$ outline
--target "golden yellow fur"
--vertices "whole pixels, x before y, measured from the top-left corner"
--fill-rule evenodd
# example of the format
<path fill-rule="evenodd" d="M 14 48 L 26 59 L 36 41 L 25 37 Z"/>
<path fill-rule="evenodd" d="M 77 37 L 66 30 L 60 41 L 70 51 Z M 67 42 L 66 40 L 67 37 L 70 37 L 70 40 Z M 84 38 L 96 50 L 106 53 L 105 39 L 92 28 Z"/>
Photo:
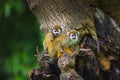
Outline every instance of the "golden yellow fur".
<path fill-rule="evenodd" d="M 44 51 L 47 51 L 48 45 L 48 43 L 52 41 L 53 40 L 53 36 L 51 32 L 47 33 L 43 42 L 43 45 Z"/>
<path fill-rule="evenodd" d="M 60 34 L 62 31 L 61 26 L 59 25 L 54 25 L 52 28 L 51 32 L 47 33 L 43 42 L 43 45 L 44 51 L 47 51 L 49 42 L 51 42 L 54 38 L 58 37 L 54 34 L 53 30 L 57 30 L 60 29 L 61 30 Z M 59 36 L 59 35 L 58 34 L 58 36 Z"/>
<path fill-rule="evenodd" d="M 69 54 L 74 53 L 75 53 L 79 52 L 79 48 L 78 41 L 76 41 L 76 42 L 71 40 L 69 36 L 67 34 L 63 34 L 57 37 L 48 44 L 48 53 L 50 57 L 55 58 L 59 58 L 57 57 L 61 56 L 62 52 L 61 54 L 61 49 L 65 51 L 65 52 Z"/>

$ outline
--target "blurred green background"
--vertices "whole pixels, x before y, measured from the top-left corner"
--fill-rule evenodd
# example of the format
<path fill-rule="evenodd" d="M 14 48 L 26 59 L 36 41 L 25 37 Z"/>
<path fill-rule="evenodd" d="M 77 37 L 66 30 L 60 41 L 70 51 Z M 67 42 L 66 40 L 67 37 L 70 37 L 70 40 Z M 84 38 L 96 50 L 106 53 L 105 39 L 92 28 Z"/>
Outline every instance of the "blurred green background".
<path fill-rule="evenodd" d="M 36 18 L 29 9 L 29 8 L 25 0 L 0 0 L 0 80 L 28 80 L 28 71 L 33 68 L 37 68 L 38 66 L 37 61 L 37 57 L 33 56 L 38 54 L 35 52 L 36 49 L 37 44 L 39 47 L 39 51 L 41 52 L 43 48 L 42 47 L 43 34 L 40 32 L 39 28 L 39 24 Z"/>

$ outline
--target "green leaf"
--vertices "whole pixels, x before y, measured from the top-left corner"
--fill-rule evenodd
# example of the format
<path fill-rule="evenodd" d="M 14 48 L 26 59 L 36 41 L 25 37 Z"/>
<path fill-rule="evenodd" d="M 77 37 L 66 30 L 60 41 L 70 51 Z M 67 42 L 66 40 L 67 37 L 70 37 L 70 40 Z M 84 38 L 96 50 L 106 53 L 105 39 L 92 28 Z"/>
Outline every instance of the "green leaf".
<path fill-rule="evenodd" d="M 7 3 L 5 6 L 4 12 L 5 11 L 4 13 L 5 17 L 9 17 L 11 12 L 11 8 L 10 4 Z"/>

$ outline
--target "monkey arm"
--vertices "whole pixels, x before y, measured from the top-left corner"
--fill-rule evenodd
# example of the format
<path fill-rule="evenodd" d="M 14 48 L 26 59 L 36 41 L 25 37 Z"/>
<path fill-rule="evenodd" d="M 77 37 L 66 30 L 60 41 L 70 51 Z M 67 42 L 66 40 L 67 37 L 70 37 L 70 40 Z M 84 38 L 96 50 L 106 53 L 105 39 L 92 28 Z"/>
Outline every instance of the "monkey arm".
<path fill-rule="evenodd" d="M 74 45 L 70 47 L 71 48 L 62 47 L 62 49 L 65 53 L 76 56 L 79 52 L 79 45 Z M 58 53 L 58 57 L 62 56 L 62 53 L 59 48 L 57 55 Z"/>
<path fill-rule="evenodd" d="M 59 48 L 57 54 L 58 58 L 62 56 L 63 52 L 67 53 L 68 54 L 72 54 L 72 51 L 68 48 L 62 47 L 60 50 Z"/>
<path fill-rule="evenodd" d="M 49 53 L 50 57 L 55 58 L 57 58 L 61 56 L 62 54 L 61 50 L 60 50 L 62 45 L 66 42 L 66 36 L 68 35 L 65 34 L 63 34 L 57 37 L 53 40 L 49 42 L 48 47 L 48 55 Z"/>
<path fill-rule="evenodd" d="M 73 52 L 68 48 L 63 47 L 63 49 L 67 54 L 71 54 Z"/>
<path fill-rule="evenodd" d="M 57 56 L 58 58 L 62 56 L 62 54 L 60 50 L 61 49 L 58 49 Z"/>
<path fill-rule="evenodd" d="M 77 56 L 75 55 L 79 54 L 79 50 L 80 48 L 78 44 L 77 44 L 73 46 L 72 51 L 72 55 Z"/>

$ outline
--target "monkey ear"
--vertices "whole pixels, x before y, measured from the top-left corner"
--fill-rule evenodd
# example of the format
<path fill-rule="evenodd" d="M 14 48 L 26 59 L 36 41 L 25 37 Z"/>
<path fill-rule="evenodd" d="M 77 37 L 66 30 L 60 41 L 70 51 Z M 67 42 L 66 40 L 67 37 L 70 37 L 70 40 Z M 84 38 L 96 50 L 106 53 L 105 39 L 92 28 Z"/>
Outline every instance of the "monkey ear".
<path fill-rule="evenodd" d="M 63 27 L 64 26 L 60 26 L 60 29 L 62 33 Z"/>
<path fill-rule="evenodd" d="M 51 28 L 50 26 L 50 32 L 52 32 L 54 27 L 53 25 Z"/>
<path fill-rule="evenodd" d="M 77 32 L 78 35 L 81 35 L 79 34 L 81 33 Z"/>
<path fill-rule="evenodd" d="M 67 32 L 67 36 L 69 36 L 70 32 Z"/>
<path fill-rule="evenodd" d="M 65 27 L 61 26 L 59 27 L 62 29 Z"/>

